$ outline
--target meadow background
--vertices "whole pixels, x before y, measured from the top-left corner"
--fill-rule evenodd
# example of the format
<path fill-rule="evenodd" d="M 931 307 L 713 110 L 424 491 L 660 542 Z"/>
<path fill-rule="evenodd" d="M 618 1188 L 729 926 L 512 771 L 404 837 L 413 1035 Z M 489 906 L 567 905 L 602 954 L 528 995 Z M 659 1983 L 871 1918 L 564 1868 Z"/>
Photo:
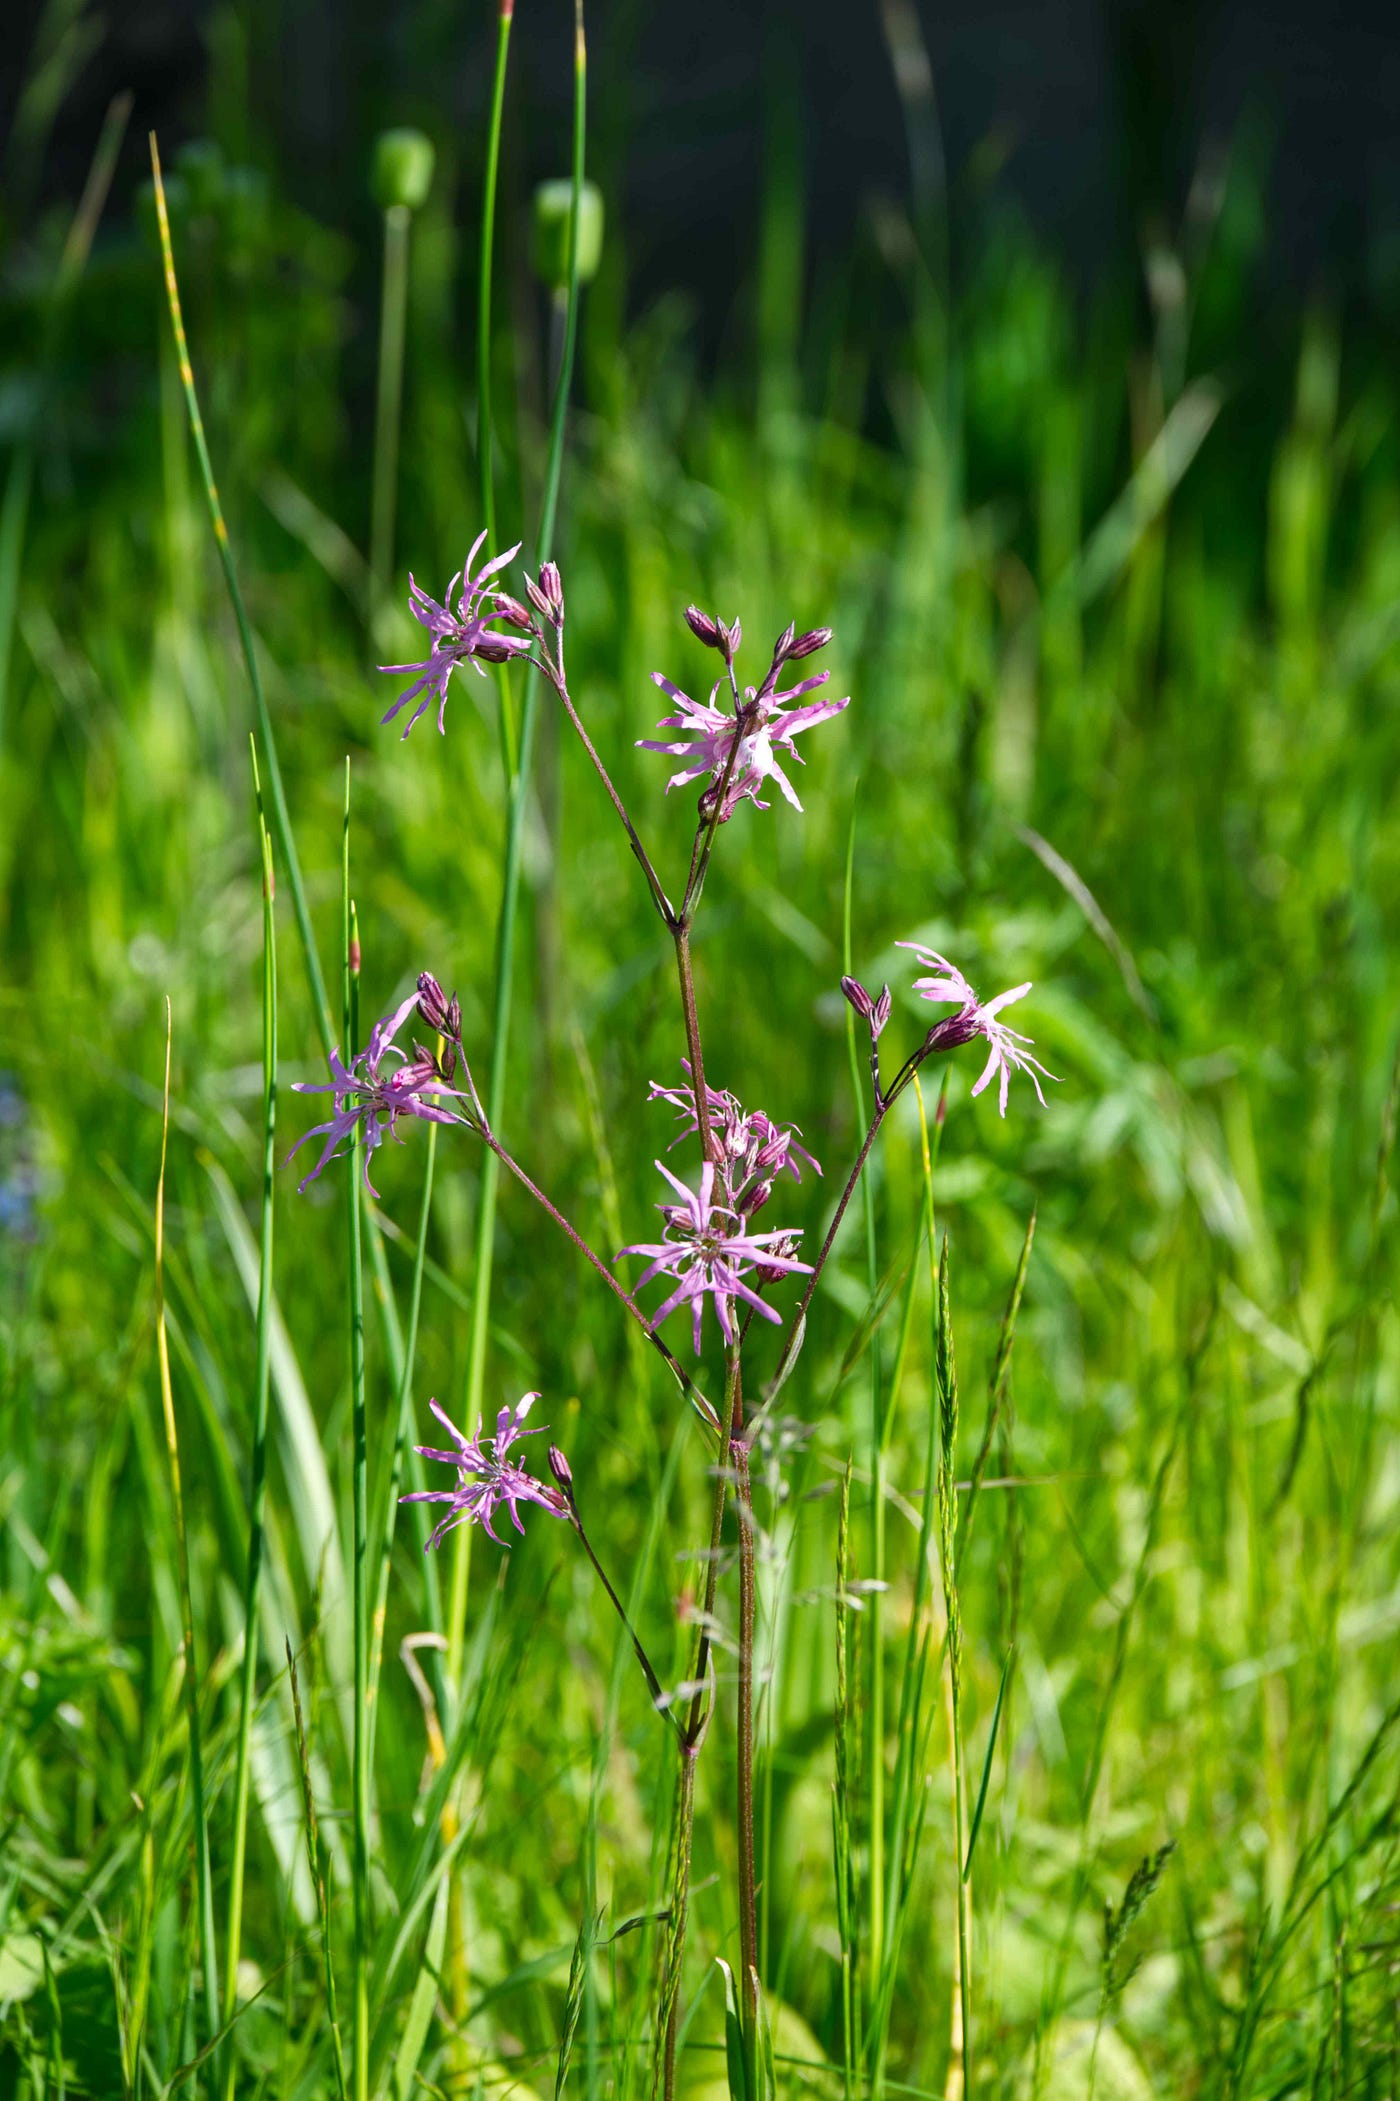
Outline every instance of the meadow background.
<path fill-rule="evenodd" d="M 1035 1242 L 961 1581 L 970 1772 L 988 1781 L 973 1882 L 973 2016 L 978 2094 L 1261 2097 L 1400 2093 L 1400 1452 L 1391 1178 L 1400 1074 L 1400 485 L 1391 279 L 1279 273 L 1289 225 L 1271 216 L 1281 140 L 1243 121 L 1188 166 L 1171 210 L 1073 265 L 1036 229 L 991 145 L 946 179 L 916 15 L 896 4 L 865 41 L 902 85 L 900 184 L 871 187 L 833 241 L 816 226 L 800 64 L 763 72 L 754 206 L 702 243 L 705 284 L 659 249 L 632 271 L 623 172 L 626 67 L 591 83 L 590 161 L 609 207 L 598 279 L 585 292 L 556 548 L 565 574 L 574 693 L 664 872 L 688 849 L 665 761 L 633 749 L 658 712 L 651 671 L 692 689 L 709 675 L 680 617 L 687 602 L 741 617 L 756 653 L 792 619 L 833 626 L 834 690 L 851 708 L 808 741 L 801 816 L 746 811 L 723 832 L 696 935 L 710 1077 L 800 1126 L 828 1173 L 783 1195 L 781 1220 L 818 1238 L 859 1136 L 840 990 L 848 856 L 851 967 L 896 989 L 890 1041 L 907 1048 L 925 1028 L 896 941 L 918 936 L 957 958 L 981 991 L 1036 982 L 1020 1013 L 1060 1084 L 970 1101 L 974 1051 L 951 1059 L 936 1197 L 949 1245 L 967 1479 L 981 1444 L 1002 1316 L 1033 1209 Z M 81 6 L 51 6 L 13 108 L 6 150 L 0 436 L 0 2094 L 334 2093 L 320 1926 L 284 1640 L 296 1654 L 337 1967 L 348 1931 L 350 1502 L 344 1174 L 277 1180 L 272 1437 L 241 1997 L 252 2000 L 217 2059 L 197 1950 L 195 1836 L 175 1521 L 157 1380 L 156 1197 L 167 997 L 174 1014 L 163 1271 L 184 1484 L 214 1898 L 222 1938 L 235 1750 L 253 1390 L 262 1114 L 262 895 L 247 736 L 253 705 L 196 475 L 142 157 L 160 118 L 191 353 L 274 726 L 323 966 L 338 970 L 345 757 L 364 1012 L 399 999 L 421 967 L 455 988 L 486 1063 L 505 799 L 491 685 L 459 677 L 444 739 L 378 719 L 395 690 L 373 666 L 407 655 L 406 569 L 436 594 L 479 530 L 474 287 L 488 11 L 463 27 L 467 111 L 435 97 L 429 72 L 382 107 L 362 80 L 335 152 L 358 186 L 342 199 L 299 179 L 295 96 L 267 100 L 278 10 L 213 14 L 197 97 L 137 99 L 100 218 L 78 200 L 102 108 L 67 181 L 68 101 L 100 61 L 100 29 Z M 912 1744 L 901 1719 L 912 1618 L 940 1633 L 937 1584 L 915 1599 L 934 1381 L 921 1157 L 911 1099 L 873 1157 L 873 1254 L 857 1210 L 824 1281 L 782 1410 L 794 1424 L 762 1468 L 761 1940 L 782 2091 L 951 2095 L 955 1859 L 941 1712 Z M 466 1680 L 450 1713 L 433 1650 L 435 1566 L 399 1524 L 374 1758 L 375 2090 L 395 2093 L 644 2093 L 673 1766 L 617 1623 L 563 1526 L 472 1551 Z M 677 1073 L 671 953 L 582 756 L 546 709 L 526 831 L 505 1135 L 604 1251 L 649 1235 L 668 1114 L 645 1091 Z M 542 1389 L 594 1538 L 666 1679 L 684 1677 L 706 1529 L 708 1449 L 658 1363 L 516 1189 L 502 1193 L 484 1385 L 488 1407 Z M 493 345 L 503 540 L 535 531 L 551 354 L 549 300 L 531 271 L 533 177 L 567 172 L 571 21 L 523 0 L 513 34 Z M 380 234 L 366 187 L 374 133 L 418 120 L 440 151 L 428 204 L 413 219 L 394 603 L 372 622 L 367 570 Z M 853 1763 L 840 1792 L 853 1847 L 860 1960 L 869 1961 L 872 1764 L 911 1773 L 918 1839 L 879 1974 L 860 1974 L 879 2049 L 843 2063 L 839 1903 L 832 1869 L 839 1616 Z M 727 1792 L 733 1749 L 722 1700 L 701 1768 L 683 2091 L 724 2093 L 723 1986 L 714 1957 L 735 1958 Z M 413 1392 L 462 1398 L 481 1153 L 447 1133 L 438 1147 Z M 279 1156 L 313 1119 L 293 1081 L 322 1070 L 309 989 L 284 886 L 276 902 L 280 971 Z M 423 1132 L 379 1155 L 378 1207 L 398 1311 L 406 1304 L 423 1185 Z M 371 1294 L 367 1347 L 376 1498 L 398 1418 L 383 1303 Z M 852 1583 L 871 1578 L 874 1478 L 885 1480 L 884 1592 L 838 1607 L 837 1510 L 852 1461 L 848 1555 Z M 402 10 L 427 63 L 447 32 L 432 10 Z M 688 142 L 693 182 L 729 136 Z M 870 1686 L 883 1685 L 885 1738 L 873 1741 Z"/>

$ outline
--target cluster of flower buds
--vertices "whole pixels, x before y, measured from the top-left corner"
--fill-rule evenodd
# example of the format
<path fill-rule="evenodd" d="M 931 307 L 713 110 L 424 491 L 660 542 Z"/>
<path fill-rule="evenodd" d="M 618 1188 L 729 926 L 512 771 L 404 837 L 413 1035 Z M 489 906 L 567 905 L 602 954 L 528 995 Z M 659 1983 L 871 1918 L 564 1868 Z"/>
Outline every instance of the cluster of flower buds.
<path fill-rule="evenodd" d="M 462 1017 L 459 999 L 455 992 L 448 1001 L 438 980 L 429 971 L 423 971 L 418 978 L 418 1014 L 426 1027 L 443 1040 L 435 1059 L 437 1068 L 445 1079 L 452 1079 L 461 1046 Z M 417 1045 L 420 1057 L 427 1059 L 433 1055 Z"/>
<path fill-rule="evenodd" d="M 796 1126 L 776 1124 L 763 1110 L 746 1111 L 734 1093 L 705 1084 L 709 1127 L 720 1148 L 719 1168 L 728 1204 L 743 1217 L 751 1217 L 769 1201 L 775 1179 L 785 1170 L 801 1181 L 800 1159 L 820 1177 L 821 1165 L 799 1142 Z M 667 1102 L 678 1111 L 682 1127 L 674 1144 L 700 1130 L 693 1076 L 688 1059 L 681 1060 L 686 1082 L 676 1088 L 650 1082 L 649 1099 Z"/>
<path fill-rule="evenodd" d="M 892 1009 L 892 997 L 888 983 L 883 985 L 878 996 L 873 998 L 863 985 L 853 977 L 843 976 L 840 988 L 853 1009 L 868 1024 L 872 1046 L 878 1041 L 890 1017 Z"/>
<path fill-rule="evenodd" d="M 564 601 L 560 571 L 554 561 L 546 561 L 541 567 L 538 583 L 526 577 L 526 590 L 532 604 L 542 619 L 557 629 L 562 629 L 564 622 Z"/>
<path fill-rule="evenodd" d="M 826 647 L 833 639 L 833 630 L 828 627 L 820 627 L 798 634 L 794 623 L 790 623 L 775 644 L 769 669 L 755 696 L 759 702 L 767 700 L 774 694 L 783 668 L 787 663 L 801 660 Z"/>
<path fill-rule="evenodd" d="M 705 646 L 719 651 L 730 666 L 742 643 L 742 625 L 738 617 L 728 625 L 691 604 L 686 610 L 685 619 L 695 637 Z"/>

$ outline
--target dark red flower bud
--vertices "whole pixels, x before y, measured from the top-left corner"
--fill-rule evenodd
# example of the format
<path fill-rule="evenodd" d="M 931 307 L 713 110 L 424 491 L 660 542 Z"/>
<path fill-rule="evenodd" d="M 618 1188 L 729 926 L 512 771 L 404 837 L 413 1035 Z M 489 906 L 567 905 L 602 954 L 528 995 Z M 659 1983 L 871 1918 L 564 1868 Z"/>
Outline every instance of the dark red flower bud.
<path fill-rule="evenodd" d="M 727 660 L 731 662 L 740 649 L 742 641 L 742 627 L 740 619 L 736 617 L 732 624 L 718 623 L 718 630 L 720 638 L 720 645 Z"/>
<path fill-rule="evenodd" d="M 774 664 L 778 664 L 791 655 L 796 635 L 795 623 L 790 622 L 775 644 L 773 654 Z"/>
<path fill-rule="evenodd" d="M 440 984 L 432 973 L 424 970 L 418 978 L 419 1011 L 426 1026 L 438 1033 L 446 1033 L 448 1006 L 446 997 Z"/>
<path fill-rule="evenodd" d="M 569 1463 L 563 1452 L 556 1446 L 550 1446 L 548 1453 L 548 1463 L 555 1480 L 566 1493 L 571 1493 L 573 1477 Z"/>
<path fill-rule="evenodd" d="M 547 560 L 540 569 L 539 586 L 549 609 L 549 616 L 556 626 L 562 625 L 564 617 L 564 599 L 561 574 L 557 564 Z"/>
<path fill-rule="evenodd" d="M 721 626 L 716 620 L 692 604 L 685 609 L 685 619 L 693 634 L 705 647 L 721 649 Z"/>
<path fill-rule="evenodd" d="M 495 593 L 496 613 L 520 629 L 533 630 L 533 621 L 527 608 L 508 593 Z"/>
<path fill-rule="evenodd" d="M 832 640 L 833 632 L 830 628 L 822 627 L 805 632 L 796 638 L 785 651 L 788 661 L 801 659 L 823 648 Z"/>
<path fill-rule="evenodd" d="M 889 1020 L 892 1009 L 892 998 L 889 986 L 884 984 L 880 994 L 874 1003 L 870 1019 L 872 1041 L 877 1041 Z"/>
<path fill-rule="evenodd" d="M 853 977 L 843 976 L 841 980 L 841 988 L 846 998 L 858 1015 L 867 1022 L 871 1021 L 874 1010 L 874 1003 L 865 988 Z"/>

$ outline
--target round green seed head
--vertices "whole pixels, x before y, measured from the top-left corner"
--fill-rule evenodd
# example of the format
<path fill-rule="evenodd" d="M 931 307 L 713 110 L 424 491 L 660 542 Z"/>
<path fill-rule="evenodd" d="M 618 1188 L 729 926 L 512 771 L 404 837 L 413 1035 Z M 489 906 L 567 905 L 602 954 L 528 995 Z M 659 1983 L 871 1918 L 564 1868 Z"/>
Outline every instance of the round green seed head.
<path fill-rule="evenodd" d="M 384 210 L 403 205 L 411 210 L 418 210 L 427 199 L 434 171 L 435 150 L 427 136 L 415 128 L 394 128 L 379 135 L 375 145 L 371 186 L 375 201 Z"/>
<path fill-rule="evenodd" d="M 567 179 L 545 181 L 534 192 L 532 258 L 537 277 L 551 290 L 566 290 L 569 278 L 569 235 L 573 184 Z M 580 283 L 588 283 L 596 274 L 603 250 L 604 208 L 601 193 L 593 183 L 584 181 L 579 196 L 578 253 Z"/>

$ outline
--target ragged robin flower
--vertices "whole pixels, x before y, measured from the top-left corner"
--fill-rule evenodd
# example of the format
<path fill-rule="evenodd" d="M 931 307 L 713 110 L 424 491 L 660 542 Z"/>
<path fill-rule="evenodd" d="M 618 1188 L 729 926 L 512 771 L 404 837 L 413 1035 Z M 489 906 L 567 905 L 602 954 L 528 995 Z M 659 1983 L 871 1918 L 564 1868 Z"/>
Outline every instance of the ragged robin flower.
<path fill-rule="evenodd" d="M 438 1123 L 469 1122 L 473 1120 L 439 1104 L 445 1099 L 471 1100 L 451 1085 L 432 1054 L 417 1046 L 412 1059 L 392 1042 L 405 1020 L 419 1008 L 420 996 L 416 989 L 396 1010 L 376 1024 L 366 1047 L 346 1066 L 336 1048 L 329 1055 L 330 1081 L 293 1083 L 297 1093 L 333 1092 L 334 1116 L 308 1130 L 285 1157 L 289 1160 L 312 1138 L 324 1135 L 326 1143 L 316 1164 L 298 1186 L 302 1190 L 322 1172 L 358 1124 L 361 1128 L 366 1188 L 377 1197 L 370 1175 L 370 1157 L 387 1135 L 397 1137 L 397 1121 L 402 1115 Z"/>
<path fill-rule="evenodd" d="M 510 563 L 519 552 L 519 544 L 489 561 L 473 576 L 472 564 L 486 539 L 484 530 L 473 544 L 462 571 L 453 577 L 441 605 L 429 597 L 410 576 L 410 610 L 432 637 L 430 654 L 425 661 L 378 667 L 391 675 L 416 674 L 413 681 L 381 719 L 387 724 L 414 700 L 419 701 L 402 733 L 405 738 L 437 697 L 439 732 L 444 732 L 448 686 L 452 671 L 469 664 L 484 677 L 483 663 L 499 663 L 529 651 L 532 638 L 529 634 L 501 634 L 491 624 L 503 619 L 517 628 L 530 625 L 528 612 L 504 591 L 488 588 L 490 579 Z M 454 590 L 458 592 L 455 611 L 452 606 Z"/>
<path fill-rule="evenodd" d="M 999 1113 L 1005 1117 L 1011 1071 L 1026 1072 L 1043 1107 L 1045 1102 L 1038 1075 L 1050 1081 L 1058 1081 L 1030 1052 L 1031 1039 L 998 1020 L 1001 1011 L 1031 990 L 1030 980 L 982 1003 L 959 968 L 941 955 L 912 941 L 896 944 L 912 951 L 933 975 L 913 980 L 913 989 L 932 1003 L 955 1005 L 958 1011 L 937 1024 L 931 1035 L 937 1038 L 936 1049 L 950 1049 L 981 1036 L 989 1045 L 988 1061 L 971 1091 L 975 1098 L 998 1076 Z"/>
<path fill-rule="evenodd" d="M 414 1448 L 424 1457 L 457 1469 L 457 1480 L 454 1487 L 413 1492 L 400 1497 L 401 1502 L 428 1502 L 448 1505 L 425 1545 L 435 1548 L 449 1531 L 464 1523 L 479 1523 L 497 1545 L 504 1545 L 491 1522 L 498 1510 L 505 1508 L 518 1533 L 524 1533 L 518 1506 L 523 1502 L 536 1504 L 558 1518 L 569 1515 L 565 1494 L 536 1480 L 520 1462 L 509 1457 L 510 1448 L 520 1437 L 542 1433 L 544 1425 L 526 1432 L 522 1426 L 539 1393 L 530 1391 L 515 1406 L 500 1409 L 494 1435 L 484 1435 L 481 1423 L 470 1439 L 458 1430 L 436 1400 L 430 1401 L 430 1409 L 452 1438 L 454 1449 Z"/>
<path fill-rule="evenodd" d="M 781 1230 L 752 1234 L 746 1220 L 735 1208 L 716 1199 L 716 1166 L 708 1160 L 703 1166 L 699 1192 L 692 1191 L 657 1160 L 656 1166 L 680 1200 L 659 1205 L 667 1224 L 662 1242 L 633 1244 L 620 1250 L 616 1260 L 632 1254 L 651 1258 L 635 1289 L 662 1273 L 676 1280 L 676 1287 L 652 1316 L 650 1326 L 654 1330 L 683 1302 L 692 1305 L 694 1351 L 700 1354 L 704 1298 L 710 1295 L 727 1346 L 736 1340 L 731 1311 L 735 1300 L 742 1300 L 767 1320 L 777 1323 L 781 1317 L 745 1280 L 745 1274 L 761 1267 L 768 1282 L 788 1273 L 810 1273 L 810 1265 L 797 1261 L 788 1250 L 794 1238 Z"/>
<path fill-rule="evenodd" d="M 784 664 L 814 652 L 830 640 L 830 629 L 816 629 L 797 637 L 791 625 L 776 645 L 768 673 L 759 687 L 747 687 L 734 710 L 718 702 L 725 678 L 715 684 L 708 703 L 694 700 L 660 672 L 652 673 L 653 680 L 674 704 L 677 712 L 660 720 L 658 730 L 678 730 L 680 737 L 637 740 L 640 747 L 684 758 L 685 763 L 669 780 L 667 789 L 708 777 L 710 795 L 722 796 L 717 811 L 702 808 L 706 816 L 717 814 L 719 822 L 727 822 L 745 798 L 762 810 L 771 806 L 759 795 L 766 781 L 774 780 L 789 803 L 800 812 L 803 807 L 780 762 L 780 757 L 803 763 L 793 743 L 794 736 L 840 713 L 849 705 L 849 696 L 791 708 L 787 705 L 826 684 L 829 673 L 822 672 L 780 691 L 777 682 Z"/>

